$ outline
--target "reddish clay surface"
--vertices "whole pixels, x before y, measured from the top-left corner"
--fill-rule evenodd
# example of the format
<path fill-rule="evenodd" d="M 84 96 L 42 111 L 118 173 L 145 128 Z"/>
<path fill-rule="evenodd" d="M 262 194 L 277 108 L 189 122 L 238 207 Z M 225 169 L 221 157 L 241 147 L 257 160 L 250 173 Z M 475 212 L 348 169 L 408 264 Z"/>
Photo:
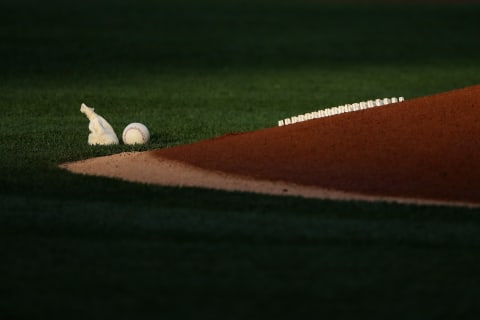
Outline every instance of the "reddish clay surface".
<path fill-rule="evenodd" d="M 157 156 L 180 161 L 204 168 L 275 181 L 280 180 L 300 184 L 367 194 L 480 203 L 480 85 L 410 100 L 401 103 L 314 120 L 284 127 L 275 127 L 257 131 L 238 134 L 232 134 L 188 145 L 154 151 Z"/>

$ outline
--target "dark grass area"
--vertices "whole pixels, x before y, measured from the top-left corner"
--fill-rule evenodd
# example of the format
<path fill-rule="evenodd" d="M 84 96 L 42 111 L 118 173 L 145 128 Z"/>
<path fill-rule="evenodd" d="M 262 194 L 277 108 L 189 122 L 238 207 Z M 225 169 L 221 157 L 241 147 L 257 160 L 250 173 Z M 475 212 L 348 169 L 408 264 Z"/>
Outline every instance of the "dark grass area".
<path fill-rule="evenodd" d="M 478 318 L 480 219 L 477 210 L 462 208 L 420 207 L 389 204 L 347 203 L 202 190 L 143 186 L 101 178 L 75 176 L 56 168 L 58 163 L 124 151 L 163 148 L 225 134 L 274 126 L 278 119 L 324 107 L 386 96 L 415 97 L 480 83 L 480 42 L 476 41 L 480 27 L 478 5 L 369 5 L 282 1 L 121 1 L 43 2 L 7 0 L 0 4 L 0 275 L 0 318 L 128 318 L 141 317 L 264 318 L 302 316 L 401 318 Z M 152 143 L 143 147 L 114 146 L 94 148 L 87 145 L 88 121 L 79 111 L 81 101 L 93 107 L 113 125 L 118 135 L 128 122 L 143 121 L 152 131 Z"/>
<path fill-rule="evenodd" d="M 475 41 L 464 41 L 476 38 L 478 30 L 477 8 L 471 5 L 405 5 L 319 4 L 314 2 L 274 1 L 172 1 L 143 1 L 133 4 L 129 1 L 85 1 L 72 4 L 50 1 L 40 7 L 36 2 L 7 0 L 2 6 L 2 45 L 4 68 L 15 77 L 19 72 L 74 75 L 98 73 L 102 71 L 122 72 L 141 69 L 146 71 L 171 69 L 177 72 L 181 69 L 202 68 L 250 68 L 267 67 L 278 68 L 335 65 L 382 64 L 439 62 L 443 64 L 451 60 L 476 60 L 480 45 Z"/>
<path fill-rule="evenodd" d="M 24 197 L 9 197 L 7 209 L 2 216 L 2 242 L 9 247 L 4 252 L 2 268 L 5 310 L 9 314 L 22 315 L 41 314 L 47 317 L 75 313 L 74 318 L 90 317 L 103 318 L 113 314 L 120 318 L 156 315 L 242 318 L 249 317 L 330 314 L 345 317 L 354 312 L 382 317 L 403 318 L 404 312 L 415 311 L 413 318 L 436 315 L 453 317 L 476 314 L 478 286 L 477 270 L 479 239 L 478 214 L 459 209 L 442 209 L 384 205 L 348 204 L 323 201 L 284 199 L 207 191 L 179 191 L 169 194 L 160 190 L 148 190 L 157 194 L 154 199 L 133 199 L 111 202 L 99 199 L 89 201 Z"/>

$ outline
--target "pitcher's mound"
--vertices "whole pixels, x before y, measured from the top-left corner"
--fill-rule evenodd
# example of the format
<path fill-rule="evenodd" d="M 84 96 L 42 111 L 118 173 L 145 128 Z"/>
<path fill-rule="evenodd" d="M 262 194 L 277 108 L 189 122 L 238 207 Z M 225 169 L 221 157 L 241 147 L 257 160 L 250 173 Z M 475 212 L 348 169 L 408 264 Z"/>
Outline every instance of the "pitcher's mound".
<path fill-rule="evenodd" d="M 411 100 L 400 103 L 313 120 L 282 127 L 277 127 L 251 132 L 229 135 L 188 145 L 140 153 L 121 154 L 61 165 L 66 169 L 80 173 L 115 177 L 127 180 L 164 185 L 195 186 L 220 189 L 338 199 L 381 200 L 415 203 L 480 206 L 480 85 Z"/>

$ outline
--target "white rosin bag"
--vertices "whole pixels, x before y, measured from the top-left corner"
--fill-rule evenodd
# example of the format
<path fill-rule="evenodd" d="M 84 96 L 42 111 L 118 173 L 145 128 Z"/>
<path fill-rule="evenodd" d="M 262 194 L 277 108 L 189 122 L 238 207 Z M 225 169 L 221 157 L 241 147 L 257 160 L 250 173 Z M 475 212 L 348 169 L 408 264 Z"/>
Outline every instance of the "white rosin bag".
<path fill-rule="evenodd" d="M 94 112 L 94 108 L 90 108 L 83 103 L 81 105 L 80 111 L 85 114 L 90 121 L 89 126 L 90 133 L 88 137 L 88 145 L 107 145 L 118 144 L 119 140 L 112 127 L 103 117 L 99 115 Z"/>

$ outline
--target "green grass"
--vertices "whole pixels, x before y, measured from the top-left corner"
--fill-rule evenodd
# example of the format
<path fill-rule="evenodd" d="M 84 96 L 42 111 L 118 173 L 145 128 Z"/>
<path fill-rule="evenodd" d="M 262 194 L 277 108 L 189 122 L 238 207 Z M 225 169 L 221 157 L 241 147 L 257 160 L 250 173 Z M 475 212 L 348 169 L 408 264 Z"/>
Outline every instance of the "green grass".
<path fill-rule="evenodd" d="M 0 3 L 0 229 L 0 318 L 126 318 L 142 317 L 242 319 L 305 316 L 433 319 L 438 318 L 478 318 L 480 219 L 478 210 L 467 209 L 311 200 L 205 190 L 147 186 L 100 178 L 73 175 L 56 168 L 63 162 L 126 151 L 165 148 L 221 135 L 275 126 L 277 119 L 335 105 L 386 96 L 416 97 L 480 83 L 479 5 L 328 5 L 305 1 L 121 1 L 43 2 L 7 0 Z M 151 129 L 152 141 L 148 146 L 88 147 L 88 121 L 79 111 L 82 101 L 95 108 L 119 133 L 128 122 L 141 121 Z"/>

